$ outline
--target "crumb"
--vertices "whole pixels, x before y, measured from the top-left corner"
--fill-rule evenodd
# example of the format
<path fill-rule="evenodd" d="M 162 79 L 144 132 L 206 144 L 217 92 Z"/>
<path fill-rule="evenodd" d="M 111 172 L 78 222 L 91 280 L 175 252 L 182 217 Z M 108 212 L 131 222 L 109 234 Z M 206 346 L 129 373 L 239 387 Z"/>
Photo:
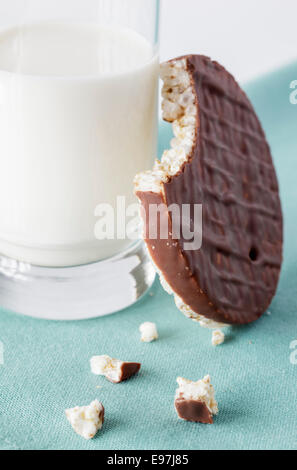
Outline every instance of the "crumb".
<path fill-rule="evenodd" d="M 222 345 L 220 344 L 224 343 L 225 337 L 224 333 L 220 330 L 219 329 L 214 331 L 213 330 L 212 337 L 212 345 L 215 346 Z"/>
<path fill-rule="evenodd" d="M 141 334 L 141 341 L 144 342 L 151 342 L 157 339 L 158 339 L 158 334 L 156 326 L 156 324 L 151 322 L 146 322 L 142 324 L 141 324 L 139 328 L 139 330 Z"/>
<path fill-rule="evenodd" d="M 93 374 L 97 375 L 101 375 L 105 376 L 108 380 L 114 383 L 119 383 L 127 379 L 138 372 L 142 364 L 131 362 L 126 362 L 116 359 L 114 359 L 106 355 L 102 355 L 100 356 L 93 356 L 90 361 L 91 370 Z"/>
<path fill-rule="evenodd" d="M 102 427 L 104 420 L 104 408 L 102 404 L 98 400 L 94 400 L 90 405 L 86 406 L 77 407 L 65 410 L 65 413 L 67 418 L 75 432 L 84 438 L 88 440 L 93 438 Z"/>
<path fill-rule="evenodd" d="M 214 396 L 214 389 L 210 382 L 210 376 L 206 375 L 203 379 L 196 382 L 185 379 L 181 377 L 177 378 L 178 388 L 175 395 L 175 408 L 179 417 L 180 418 L 188 421 L 206 423 L 210 424 L 213 423 L 213 415 L 218 414 L 218 406 Z"/>

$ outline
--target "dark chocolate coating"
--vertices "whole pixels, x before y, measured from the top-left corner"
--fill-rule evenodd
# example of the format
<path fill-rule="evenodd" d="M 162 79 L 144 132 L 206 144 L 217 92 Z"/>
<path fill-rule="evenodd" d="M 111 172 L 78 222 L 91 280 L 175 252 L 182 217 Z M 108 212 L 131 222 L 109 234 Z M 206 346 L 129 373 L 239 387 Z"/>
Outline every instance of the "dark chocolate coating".
<path fill-rule="evenodd" d="M 104 424 L 105 414 L 105 409 L 103 405 L 102 406 L 102 410 L 100 414 L 100 416 L 102 420 L 102 425 Z"/>
<path fill-rule="evenodd" d="M 129 378 L 137 373 L 140 369 L 141 365 L 140 363 L 126 362 L 124 363 L 123 364 L 121 370 L 122 375 L 121 376 L 121 380 L 119 381 L 123 381 Z"/>
<path fill-rule="evenodd" d="M 220 65 L 203 56 L 186 56 L 187 66 L 195 91 L 198 116 L 195 141 L 189 162 L 185 164 L 179 173 L 164 184 L 165 201 L 158 195 L 151 193 L 137 193 L 144 207 L 157 198 L 168 205 L 177 204 L 181 209 L 182 204 L 203 204 L 203 241 L 201 250 L 189 251 L 184 250 L 184 244 L 190 241 L 182 238 L 175 243 L 169 236 L 169 240 L 146 240 L 151 256 L 172 288 L 194 312 L 216 321 L 233 324 L 249 323 L 259 318 L 268 307 L 276 291 L 282 260 L 283 226 L 277 179 L 269 147 L 260 123 L 250 102 L 233 77 Z"/>
<path fill-rule="evenodd" d="M 182 419 L 193 422 L 197 422 L 207 424 L 212 424 L 213 422 L 212 414 L 211 414 L 206 405 L 206 404 L 200 401 L 193 400 L 179 399 L 175 399 L 175 406 L 178 416 Z"/>

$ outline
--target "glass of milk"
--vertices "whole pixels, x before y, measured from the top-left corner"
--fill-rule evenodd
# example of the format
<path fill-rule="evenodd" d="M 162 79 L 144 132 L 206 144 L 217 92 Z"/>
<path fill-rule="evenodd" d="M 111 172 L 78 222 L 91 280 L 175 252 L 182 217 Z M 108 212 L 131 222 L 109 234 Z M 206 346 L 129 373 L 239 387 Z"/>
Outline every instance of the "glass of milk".
<path fill-rule="evenodd" d="M 157 133 L 158 57 L 158 25 L 159 1 L 152 0 L 0 0 L 0 268 L 1 306 L 20 313 L 47 319 L 74 320 L 106 315 L 129 306 L 142 296 L 153 283 L 154 273 L 143 244 L 140 240 L 136 201 L 133 192 L 133 177 L 139 171 L 150 167 L 156 152 Z"/>

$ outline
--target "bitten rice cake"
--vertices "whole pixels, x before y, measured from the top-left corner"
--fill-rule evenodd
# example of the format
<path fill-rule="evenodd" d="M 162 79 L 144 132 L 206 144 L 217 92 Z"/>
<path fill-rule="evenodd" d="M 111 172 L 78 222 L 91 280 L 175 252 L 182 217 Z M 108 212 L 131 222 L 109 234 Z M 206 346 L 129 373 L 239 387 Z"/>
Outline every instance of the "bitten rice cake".
<path fill-rule="evenodd" d="M 258 319 L 268 307 L 276 291 L 282 262 L 283 227 L 282 214 L 277 181 L 269 146 L 258 118 L 249 100 L 231 75 L 220 65 L 207 57 L 196 55 L 190 55 L 169 61 L 161 66 L 161 77 L 164 81 L 163 92 L 163 118 L 172 124 L 175 137 L 171 143 L 171 149 L 165 151 L 161 160 L 156 162 L 152 171 L 139 174 L 135 179 L 135 192 L 141 204 L 144 227 L 144 239 L 151 257 L 166 291 L 174 296 L 177 307 L 188 317 L 198 321 L 205 327 L 219 328 L 227 324 L 245 324 Z M 193 212 L 196 205 L 202 205 L 202 247 L 188 250 L 189 240 L 183 233 L 184 225 L 189 226 L 194 234 Z M 152 221 L 149 210 L 152 205 L 162 206 L 169 229 L 166 237 L 162 237 L 158 229 L 156 238 L 150 237 L 151 224 L 157 224 L 160 229 L 162 217 L 159 212 L 156 221 Z M 182 213 L 183 204 L 190 207 L 190 216 L 187 221 L 180 217 L 181 236 L 174 238 L 173 234 L 176 222 L 170 209 L 174 204 Z"/>

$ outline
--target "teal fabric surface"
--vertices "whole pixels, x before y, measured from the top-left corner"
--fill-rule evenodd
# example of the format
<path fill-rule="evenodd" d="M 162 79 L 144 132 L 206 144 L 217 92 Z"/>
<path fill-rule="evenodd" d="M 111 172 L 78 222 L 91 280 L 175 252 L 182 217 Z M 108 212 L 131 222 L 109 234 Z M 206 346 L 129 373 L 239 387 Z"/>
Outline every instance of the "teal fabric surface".
<path fill-rule="evenodd" d="M 278 292 L 269 310 L 271 315 L 266 314 L 256 323 L 248 326 L 229 328 L 225 344 L 216 348 L 211 346 L 211 333 L 186 318 L 175 308 L 173 299 L 163 292 L 158 282 L 142 300 L 131 308 L 111 316 L 90 321 L 63 323 L 34 320 L 0 310 L 0 340 L 4 346 L 4 364 L 0 366 L 0 449 L 292 449 L 297 447 L 296 391 L 297 367 L 290 360 L 290 343 L 297 338 L 297 149 L 297 107 L 289 103 L 289 83 L 297 77 L 297 63 L 287 68 L 249 84 L 246 88 L 260 116 L 271 144 L 280 181 L 282 201 L 285 215 L 285 260 Z M 173 405 L 177 375 L 196 380 L 209 373 L 212 378 L 220 411 L 213 425 L 201 425 L 178 420 Z M 93 441 L 86 441 L 74 433 L 64 415 L 65 408 L 88 404 L 96 398 L 102 401 L 106 410 L 106 421 L 102 430 Z M 106 354 L 123 359 L 143 362 L 141 373 L 129 381 L 116 385 L 91 374 L 88 361 L 93 354 Z M 141 344 L 138 329 L 143 320 L 157 322 L 160 339 L 152 344 Z M 160 152 L 168 143 L 170 131 L 168 126 L 161 125 Z"/>

